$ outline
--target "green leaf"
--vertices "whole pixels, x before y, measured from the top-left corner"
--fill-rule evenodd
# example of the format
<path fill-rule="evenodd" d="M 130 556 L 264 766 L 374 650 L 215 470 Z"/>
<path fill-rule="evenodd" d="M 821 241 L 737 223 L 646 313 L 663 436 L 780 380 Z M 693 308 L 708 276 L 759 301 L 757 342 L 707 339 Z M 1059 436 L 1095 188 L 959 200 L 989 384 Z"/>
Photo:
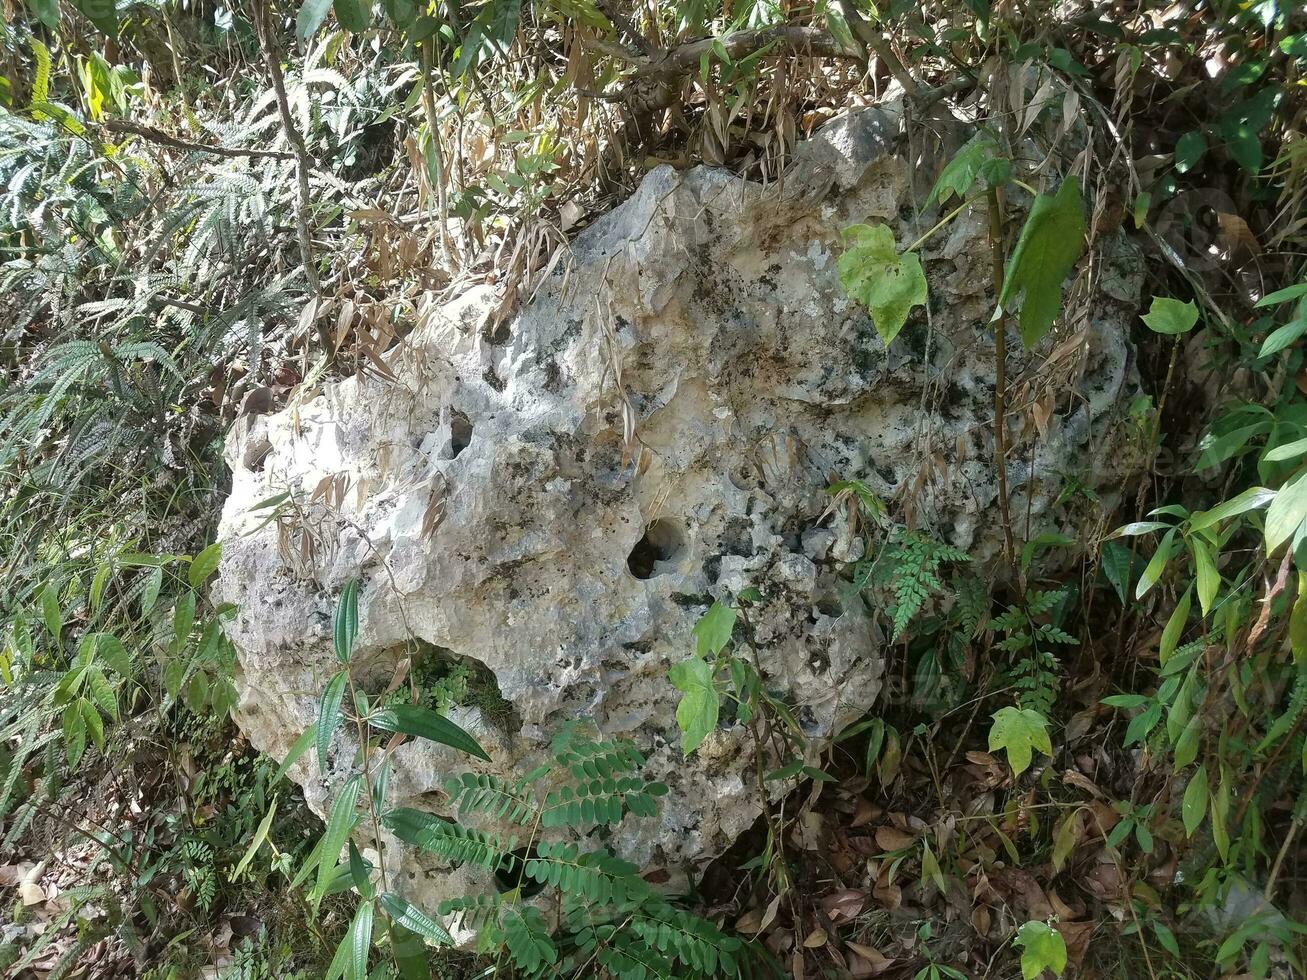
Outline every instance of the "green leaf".
<path fill-rule="evenodd" d="M 1181 956 L 1179 946 L 1175 936 L 1171 929 L 1158 919 L 1151 918 L 1151 923 L 1154 933 L 1157 937 L 1159 942 L 1172 956 L 1177 957 Z"/>
<path fill-rule="evenodd" d="M 194 592 L 186 591 L 179 597 L 173 610 L 173 624 L 174 640 L 178 650 L 188 639 L 194 625 L 196 600 Z"/>
<path fill-rule="evenodd" d="M 1192 301 L 1182 302 L 1171 298 L 1155 296 L 1148 313 L 1142 316 L 1144 323 L 1155 333 L 1167 335 L 1177 335 L 1185 333 L 1192 329 L 1198 320 L 1198 309 Z"/>
<path fill-rule="evenodd" d="M 333 626 L 333 645 L 336 656 L 341 663 L 348 663 L 356 640 L 358 627 L 358 597 L 359 583 L 357 579 L 352 579 L 344 587 L 336 605 Z"/>
<path fill-rule="evenodd" d="M 1267 336 L 1259 352 L 1258 357 L 1267 357 L 1280 352 L 1294 343 L 1307 332 L 1307 312 L 1288 323 L 1278 328 Z"/>
<path fill-rule="evenodd" d="M 1189 616 L 1191 605 L 1191 588 L 1186 588 L 1168 620 L 1161 637 L 1159 648 L 1159 663 L 1165 665 L 1178 645 Z"/>
<path fill-rule="evenodd" d="M 1275 491 L 1262 487 L 1252 487 L 1206 511 L 1195 513 L 1189 521 L 1189 531 L 1200 531 L 1217 524 L 1224 520 L 1268 505 L 1275 497 Z"/>
<path fill-rule="evenodd" d="M 1034 980 L 1046 970 L 1051 970 L 1056 976 L 1061 976 L 1067 966 L 1068 954 L 1063 936 L 1045 922 L 1029 921 L 1020 926 L 1014 941 L 1017 946 L 1022 948 L 1021 967 L 1024 980 Z"/>
<path fill-rule="evenodd" d="M 198 589 L 217 569 L 221 559 L 222 547 L 221 542 L 214 542 L 201 551 L 193 560 L 188 571 L 188 579 L 190 586 L 194 589 Z"/>
<path fill-rule="evenodd" d="M 449 746 L 485 761 L 491 761 L 489 756 L 473 737 L 455 723 L 429 709 L 417 705 L 402 704 L 371 713 L 367 720 L 373 728 L 415 736 Z"/>
<path fill-rule="evenodd" d="M 730 642 L 737 616 L 737 611 L 717 600 L 693 627 L 692 634 L 695 640 L 696 654 L 700 657 L 711 656 L 715 657 Z"/>
<path fill-rule="evenodd" d="M 1175 547 L 1175 529 L 1173 528 L 1162 537 L 1158 547 L 1142 573 L 1136 587 L 1135 599 L 1141 599 L 1156 583 L 1163 573 Z"/>
<path fill-rule="evenodd" d="M 315 733 L 315 728 L 311 726 L 305 730 L 292 746 L 286 757 L 278 767 L 269 781 L 274 784 L 285 775 L 291 766 L 303 756 L 314 743 Z"/>
<path fill-rule="evenodd" d="M 100 633 L 95 635 L 96 647 L 96 657 L 114 672 L 124 678 L 128 677 L 131 672 L 131 660 L 128 652 L 122 643 L 117 637 L 107 633 Z"/>
<path fill-rule="evenodd" d="M 98 612 L 101 604 L 104 589 L 111 571 L 110 565 L 105 561 L 99 567 L 92 583 L 89 599 L 92 612 Z"/>
<path fill-rule="evenodd" d="M 332 677 L 322 694 L 316 725 L 316 746 L 320 772 L 326 773 L 327 768 L 327 757 L 332 735 L 342 719 L 341 707 L 348 678 L 348 672 L 342 669 Z"/>
<path fill-rule="evenodd" d="M 1034 709 L 1007 706 L 992 714 L 993 721 L 988 738 L 988 748 L 992 752 L 1005 748 L 1014 776 L 1018 776 L 1030 766 L 1035 748 L 1046 755 L 1052 756 L 1051 742 L 1045 717 Z"/>
<path fill-rule="evenodd" d="M 952 194 L 962 198 L 978 178 L 983 178 L 992 186 L 1005 180 L 1010 169 L 1010 162 L 999 156 L 999 149 L 993 137 L 982 132 L 962 147 L 943 169 L 927 201 L 927 206 L 937 200 L 943 204 Z"/>
<path fill-rule="evenodd" d="M 391 893 L 382 894 L 380 901 L 383 908 L 393 921 L 414 932 L 440 945 L 453 945 L 453 940 L 449 933 L 417 907 L 400 897 Z"/>
<path fill-rule="evenodd" d="M 39 21 L 48 29 L 52 31 L 56 30 L 59 24 L 59 0 L 27 0 L 27 4 Z"/>
<path fill-rule="evenodd" d="M 350 933 L 352 976 L 360 980 L 365 980 L 368 976 L 368 959 L 371 943 L 374 906 L 371 901 L 363 901 L 359 905 L 351 925 Z"/>
<path fill-rule="evenodd" d="M 1267 511 L 1264 533 L 1267 553 L 1273 553 L 1282 544 L 1295 534 L 1302 523 L 1307 517 L 1307 469 L 1303 469 L 1279 488 Z"/>
<path fill-rule="evenodd" d="M 1215 566 L 1215 562 L 1208 544 L 1197 536 L 1190 536 L 1187 541 L 1193 557 L 1196 575 L 1197 589 L 1202 615 L 1207 616 L 1220 589 L 1221 577 Z"/>
<path fill-rule="evenodd" d="M 62 613 L 60 608 L 56 589 L 53 583 L 47 582 L 41 590 L 39 601 L 44 625 L 57 644 L 60 639 L 62 628 Z"/>
<path fill-rule="evenodd" d="M 1179 173 L 1185 173 L 1192 169 L 1201 159 L 1205 155 L 1207 148 L 1207 140 L 1203 132 L 1196 130 L 1185 133 L 1180 137 L 1176 145 L 1174 157 L 1176 169 Z"/>
<path fill-rule="evenodd" d="M 1206 815 L 1209 799 L 1207 767 L 1203 763 L 1191 778 L 1184 793 L 1182 804 L 1182 817 L 1187 836 L 1191 837 Z"/>
<path fill-rule="evenodd" d="M 1299 458 L 1307 453 L 1307 437 L 1275 447 L 1263 455 L 1262 462 L 1284 462 Z"/>
<path fill-rule="evenodd" d="M 1028 215 L 1006 269 L 1003 286 L 998 302 L 1000 308 L 1008 312 L 1018 294 L 1023 294 L 1020 316 L 1020 327 L 1023 341 L 1027 348 L 1033 347 L 1051 328 L 1061 308 L 1063 283 L 1083 252 L 1085 228 L 1082 202 L 1079 187 L 1074 178 L 1068 178 L 1053 197 L 1037 195 Z"/>
<path fill-rule="evenodd" d="M 1113 588 L 1123 606 L 1127 601 L 1132 561 L 1130 551 L 1116 542 L 1108 540 L 1103 543 L 1101 565 L 1104 574 Z"/>
<path fill-rule="evenodd" d="M 316 898 L 320 900 L 334 876 L 337 860 L 355 822 L 355 806 L 360 789 L 361 777 L 356 774 L 346 781 L 334 803 L 320 845 L 320 854 L 317 877 L 314 892 Z"/>
<path fill-rule="evenodd" d="M 365 31 L 370 25 L 369 9 L 372 4 L 368 3 L 367 7 L 359 0 L 334 0 L 333 7 L 336 17 L 343 28 L 355 34 Z"/>
<path fill-rule="evenodd" d="M 332 0 L 304 0 L 296 18 L 296 37 L 302 43 L 317 32 L 332 7 Z"/>
<path fill-rule="evenodd" d="M 892 230 L 886 225 L 853 225 L 846 229 L 843 236 L 850 243 L 838 261 L 840 281 L 847 294 L 869 310 L 876 330 L 887 347 L 903 327 L 912 307 L 926 304 L 928 296 L 926 279 L 918 256 L 911 252 L 899 255 Z"/>
<path fill-rule="evenodd" d="M 276 812 L 277 804 L 275 799 L 266 812 L 245 852 L 229 876 L 230 881 L 236 881 L 249 865 L 266 839 Z"/>
<path fill-rule="evenodd" d="M 1254 305 L 1259 308 L 1270 306 L 1307 296 L 1307 281 L 1300 283 L 1273 292 L 1265 296 Z"/>
<path fill-rule="evenodd" d="M 73 0 L 73 4 L 100 30 L 111 37 L 116 38 L 118 25 L 115 0 Z"/>
<path fill-rule="evenodd" d="M 141 595 L 141 617 L 148 617 L 152 611 L 157 601 L 163 581 L 163 566 L 156 566 L 146 579 Z"/>
<path fill-rule="evenodd" d="M 86 732 L 85 721 L 76 700 L 64 707 L 61 717 L 61 726 L 67 761 L 71 768 L 75 768 L 83 755 L 86 744 Z"/>
<path fill-rule="evenodd" d="M 713 671 L 709 664 L 698 655 L 673 666 L 668 675 L 671 682 L 683 694 L 676 709 L 676 719 L 682 735 L 683 752 L 687 756 L 694 752 L 717 724 L 720 708 L 718 697 L 713 681 Z"/>

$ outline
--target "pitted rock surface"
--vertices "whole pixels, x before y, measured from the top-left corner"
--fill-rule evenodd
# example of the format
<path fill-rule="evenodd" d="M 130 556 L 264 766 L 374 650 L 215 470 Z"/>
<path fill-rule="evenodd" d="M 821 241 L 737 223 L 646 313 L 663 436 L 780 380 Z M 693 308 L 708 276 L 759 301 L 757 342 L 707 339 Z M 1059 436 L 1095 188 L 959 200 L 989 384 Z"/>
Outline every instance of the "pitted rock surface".
<path fill-rule="evenodd" d="M 905 158 L 896 114 L 872 108 L 833 122 L 800 149 L 785 181 L 767 188 L 713 168 L 653 170 L 631 198 L 586 229 L 519 315 L 489 337 L 482 328 L 493 299 L 486 288 L 430 312 L 386 358 L 394 379 L 371 375 L 326 385 L 277 415 L 244 419 L 228 443 L 234 485 L 223 518 L 219 597 L 240 606 L 230 631 L 240 654 L 238 722 L 257 747 L 281 758 L 314 718 L 320 693 L 333 671 L 331 612 L 342 585 L 360 577 L 359 682 L 376 695 L 417 640 L 486 666 L 513 712 L 509 723 L 460 706 L 450 716 L 477 735 L 495 760 L 486 770 L 514 777 L 537 763 L 561 723 L 585 715 L 608 737 L 629 737 L 650 759 L 646 774 L 669 784 L 658 819 L 626 819 L 608 843 L 628 858 L 680 880 L 720 853 L 761 813 L 746 728 L 724 723 L 689 762 L 682 757 L 667 669 L 692 651 L 691 629 L 712 600 L 755 586 L 765 597 L 750 618 L 767 684 L 791 703 L 814 748 L 876 704 L 884 674 L 883 639 L 860 599 L 847 597 L 844 579 L 864 548 L 824 489 L 835 479 L 862 478 L 912 522 L 986 560 L 1001 544 L 992 454 L 993 351 L 990 255 L 983 213 L 963 215 L 922 247 L 932 309 L 918 308 L 888 352 L 837 280 L 841 230 L 852 222 L 889 223 L 903 248 L 940 217 L 917 209 L 935 172 Z M 1105 271 L 1079 273 L 1080 315 L 1029 355 L 1012 345 L 1008 364 L 1015 392 L 1049 360 L 1066 378 L 1040 418 L 1039 452 L 1016 449 L 1008 460 L 1013 512 L 1033 535 L 1066 519 L 1055 500 L 1066 473 L 1109 496 L 1126 467 L 1124 405 L 1137 390 L 1128 335 L 1139 287 L 1138 261 L 1123 240 L 1095 252 Z M 395 752 L 388 802 L 440 811 L 442 781 L 472 761 L 436 745 L 409 741 Z M 427 903 L 491 883 L 383 839 L 388 866 L 402 873 L 410 895 Z M 340 730 L 325 773 L 310 751 L 291 771 L 321 813 L 356 757 L 350 730 Z M 1040 409 L 1025 404 L 1013 404 L 1013 436 Z M 280 506 L 255 505 L 289 491 Z"/>

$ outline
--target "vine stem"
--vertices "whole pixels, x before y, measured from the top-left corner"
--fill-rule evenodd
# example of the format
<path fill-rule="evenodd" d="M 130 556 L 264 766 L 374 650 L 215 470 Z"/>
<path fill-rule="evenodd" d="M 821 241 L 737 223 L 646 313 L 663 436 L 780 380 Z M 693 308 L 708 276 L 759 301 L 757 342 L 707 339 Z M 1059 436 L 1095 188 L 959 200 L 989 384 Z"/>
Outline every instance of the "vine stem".
<path fill-rule="evenodd" d="M 1015 567 L 1015 551 L 1009 505 L 1006 460 L 1005 404 L 1006 400 L 1006 336 L 1007 314 L 1001 305 L 996 305 L 995 323 L 995 372 L 994 417 L 995 461 L 1007 561 Z M 988 193 L 989 229 L 992 263 L 992 276 L 996 299 L 1001 295 L 1004 278 L 1004 263 L 1002 204 L 998 187 L 991 186 Z"/>

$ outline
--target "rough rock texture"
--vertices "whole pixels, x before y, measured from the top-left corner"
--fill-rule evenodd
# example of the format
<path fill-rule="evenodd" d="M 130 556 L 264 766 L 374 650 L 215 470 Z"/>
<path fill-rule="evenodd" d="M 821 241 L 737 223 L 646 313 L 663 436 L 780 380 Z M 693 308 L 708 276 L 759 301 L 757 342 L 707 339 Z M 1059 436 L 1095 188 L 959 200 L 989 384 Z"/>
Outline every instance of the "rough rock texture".
<path fill-rule="evenodd" d="M 451 715 L 480 736 L 503 774 L 532 764 L 563 720 L 590 715 L 606 736 L 628 736 L 652 759 L 646 773 L 671 785 L 658 820 L 627 820 L 612 843 L 629 857 L 679 878 L 724 849 L 760 813 L 744 728 L 721 728 L 688 765 L 681 756 L 667 669 L 691 650 L 690 630 L 711 600 L 754 585 L 767 596 L 754 625 L 769 686 L 788 695 L 814 744 L 867 711 L 881 691 L 882 638 L 859 600 L 843 601 L 839 575 L 863 548 L 840 516 L 822 518 L 831 479 L 861 477 L 917 524 L 984 557 L 1001 542 L 991 458 L 993 360 L 989 250 L 981 214 L 961 217 L 924 247 L 932 311 L 918 309 L 888 353 L 837 281 L 840 230 L 853 221 L 888 222 L 904 246 L 938 217 L 913 212 L 936 168 L 916 168 L 896 151 L 897 116 L 868 109 L 834 122 L 802 148 L 783 185 L 765 188 L 712 168 L 654 170 L 629 201 L 595 222 L 509 327 L 485 336 L 488 289 L 434 312 L 387 358 L 396 380 L 372 378 L 335 383 L 277 415 L 244 420 L 228 446 L 234 486 L 224 514 L 220 598 L 240 604 L 232 633 L 241 658 L 239 722 L 257 747 L 281 757 L 314 716 L 319 692 L 334 669 L 329 618 L 341 585 L 361 575 L 359 654 L 374 692 L 385 687 L 412 636 L 488 666 L 515 715 L 505 726 L 466 706 Z M 1008 372 L 1029 397 L 1015 406 L 1013 434 L 1036 413 L 1045 436 L 1037 453 L 1017 448 L 1010 462 L 1014 512 L 1037 533 L 1058 521 L 1053 501 L 1067 472 L 1107 493 L 1120 481 L 1121 403 L 1136 390 L 1127 331 L 1139 286 L 1128 247 L 1119 242 L 1101 251 L 1068 348 L 1064 333 L 1030 356 L 1012 347 Z M 427 743 L 397 750 L 390 802 L 439 809 L 441 779 L 468 761 Z M 293 770 L 313 808 L 324 812 L 355 751 L 343 732 L 326 774 L 309 753 Z M 466 888 L 464 877 L 387 846 L 388 864 L 407 873 L 411 892 L 428 901 Z M 294 497 L 271 523 L 254 504 L 289 489 Z M 1036 370 L 1051 354 L 1057 389 L 1041 403 Z"/>

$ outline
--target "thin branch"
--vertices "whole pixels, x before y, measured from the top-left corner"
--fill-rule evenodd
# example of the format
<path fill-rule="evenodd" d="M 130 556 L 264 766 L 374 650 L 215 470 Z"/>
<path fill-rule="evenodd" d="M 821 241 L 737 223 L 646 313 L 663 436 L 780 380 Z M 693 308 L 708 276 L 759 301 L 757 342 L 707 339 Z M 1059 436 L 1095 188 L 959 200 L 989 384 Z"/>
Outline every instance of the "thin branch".
<path fill-rule="evenodd" d="M 596 5 L 617 31 L 624 35 L 635 49 L 636 53 L 645 58 L 654 58 L 657 50 L 639 31 L 635 25 L 624 15 L 618 10 L 612 0 L 596 0 Z"/>
<path fill-rule="evenodd" d="M 295 159 L 295 155 L 286 151 L 219 146 L 180 139 L 155 128 L 123 120 L 107 120 L 100 125 L 105 131 L 118 135 L 135 135 L 151 142 L 187 152 L 203 152 L 219 156 L 236 158 L 241 157 L 280 159 L 286 160 Z"/>

